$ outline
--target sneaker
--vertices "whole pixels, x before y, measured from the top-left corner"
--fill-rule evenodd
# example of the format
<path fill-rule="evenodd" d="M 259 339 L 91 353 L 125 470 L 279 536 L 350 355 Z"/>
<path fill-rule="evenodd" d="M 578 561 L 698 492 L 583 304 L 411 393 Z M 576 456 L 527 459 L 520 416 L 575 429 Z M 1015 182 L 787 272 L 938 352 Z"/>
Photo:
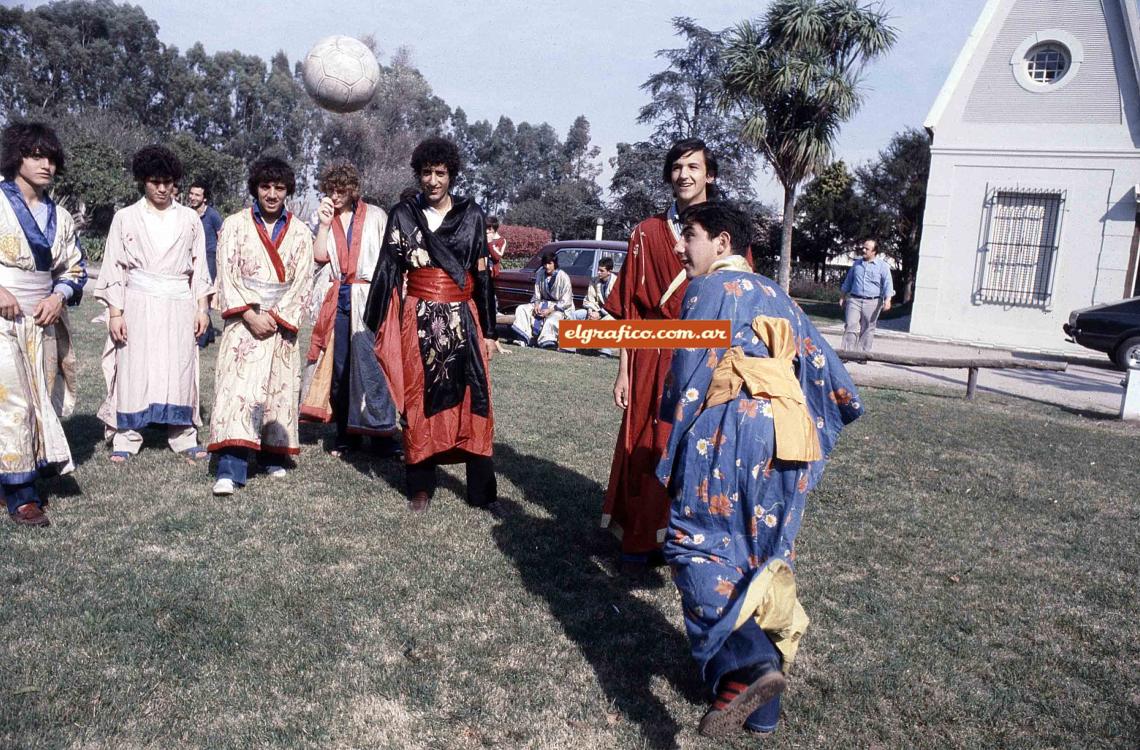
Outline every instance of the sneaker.
<path fill-rule="evenodd" d="M 266 473 L 269 477 L 276 478 L 282 478 L 287 475 L 287 471 L 284 467 L 278 466 L 274 466 L 266 469 Z"/>
<path fill-rule="evenodd" d="M 234 494 L 235 490 L 235 484 L 232 479 L 226 478 L 220 478 L 214 483 L 212 491 L 215 496 L 226 496 Z"/>
<path fill-rule="evenodd" d="M 754 711 L 783 691 L 786 685 L 785 679 L 775 664 L 763 664 L 729 673 L 718 687 L 718 694 L 714 703 L 699 722 L 699 733 L 708 737 L 727 737 L 741 729 Z"/>

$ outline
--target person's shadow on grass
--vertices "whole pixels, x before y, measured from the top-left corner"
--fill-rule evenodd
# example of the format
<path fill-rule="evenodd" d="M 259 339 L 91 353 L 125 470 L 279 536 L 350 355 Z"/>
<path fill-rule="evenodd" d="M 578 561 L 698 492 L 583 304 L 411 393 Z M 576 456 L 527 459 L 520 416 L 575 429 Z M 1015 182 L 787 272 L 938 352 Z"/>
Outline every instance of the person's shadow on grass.
<path fill-rule="evenodd" d="M 664 678 L 689 700 L 702 701 L 702 688 L 689 658 L 688 642 L 680 629 L 656 608 L 634 596 L 628 579 L 616 576 L 598 561 L 615 558 L 615 543 L 598 526 L 602 489 L 596 481 L 539 456 L 520 454 L 509 445 L 495 443 L 496 473 L 519 487 L 527 501 L 542 507 L 552 518 L 537 518 L 518 508 L 505 515 L 492 534 L 504 554 L 513 561 L 527 590 L 542 597 L 567 634 L 591 665 L 603 690 L 623 718 L 637 724 L 652 748 L 676 748 L 677 720 L 651 689 L 655 677 Z"/>

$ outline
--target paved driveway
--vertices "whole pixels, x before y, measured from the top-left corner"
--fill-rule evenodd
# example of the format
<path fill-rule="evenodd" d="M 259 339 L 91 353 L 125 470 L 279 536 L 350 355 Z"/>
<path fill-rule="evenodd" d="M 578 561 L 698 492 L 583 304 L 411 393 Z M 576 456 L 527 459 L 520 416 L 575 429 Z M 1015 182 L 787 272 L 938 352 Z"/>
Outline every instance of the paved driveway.
<path fill-rule="evenodd" d="M 1112 368 L 1106 356 L 1102 366 L 1094 356 L 1069 364 L 1065 372 L 980 369 L 978 381 L 979 391 L 1029 399 L 1077 410 L 1117 415 L 1120 410 L 1124 373 Z M 857 364 L 849 362 L 848 367 L 857 384 L 909 386 L 919 388 L 947 388 L 959 393 L 964 397 L 968 371 L 939 368 L 918 368 L 878 363 Z M 927 341 L 892 332 L 875 337 L 874 352 L 937 357 L 998 357 L 1035 358 L 1034 355 Z M 821 330 L 831 346 L 839 348 L 842 327 L 826 326 Z"/>

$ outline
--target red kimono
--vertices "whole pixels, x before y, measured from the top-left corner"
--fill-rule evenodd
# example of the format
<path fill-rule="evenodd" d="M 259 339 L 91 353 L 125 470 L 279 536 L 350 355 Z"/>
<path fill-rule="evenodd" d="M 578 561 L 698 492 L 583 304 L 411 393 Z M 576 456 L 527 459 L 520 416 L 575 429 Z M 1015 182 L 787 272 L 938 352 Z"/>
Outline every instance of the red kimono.
<path fill-rule="evenodd" d="M 667 444 L 671 425 L 659 419 L 662 394 L 672 359 L 672 349 L 629 349 L 629 395 L 614 453 L 609 482 L 604 501 L 602 525 L 616 530 L 621 537 L 623 554 L 646 553 L 660 548 L 668 525 L 670 501 L 666 489 L 656 477 L 656 468 Z M 616 284 L 605 302 L 605 308 L 615 317 L 628 320 L 678 319 L 687 281 L 682 263 L 674 250 L 677 240 L 664 213 L 643 221 L 635 228 L 629 241 L 628 253 Z"/>

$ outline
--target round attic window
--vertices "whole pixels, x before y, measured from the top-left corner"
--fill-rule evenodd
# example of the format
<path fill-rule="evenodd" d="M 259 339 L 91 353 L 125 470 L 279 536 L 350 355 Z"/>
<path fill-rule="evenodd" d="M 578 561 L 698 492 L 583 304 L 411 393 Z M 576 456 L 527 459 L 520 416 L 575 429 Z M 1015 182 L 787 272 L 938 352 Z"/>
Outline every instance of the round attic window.
<path fill-rule="evenodd" d="M 1083 61 L 1083 46 L 1073 35 L 1059 29 L 1048 29 L 1031 35 L 1021 42 L 1010 59 L 1011 72 L 1019 85 L 1026 90 L 1038 94 L 1052 93 L 1068 85 L 1076 78 Z"/>
<path fill-rule="evenodd" d="M 1031 48 L 1025 59 L 1026 75 L 1032 82 L 1045 86 L 1051 85 L 1062 79 L 1069 70 L 1071 57 L 1067 49 L 1062 45 L 1055 43 L 1044 43 Z"/>

